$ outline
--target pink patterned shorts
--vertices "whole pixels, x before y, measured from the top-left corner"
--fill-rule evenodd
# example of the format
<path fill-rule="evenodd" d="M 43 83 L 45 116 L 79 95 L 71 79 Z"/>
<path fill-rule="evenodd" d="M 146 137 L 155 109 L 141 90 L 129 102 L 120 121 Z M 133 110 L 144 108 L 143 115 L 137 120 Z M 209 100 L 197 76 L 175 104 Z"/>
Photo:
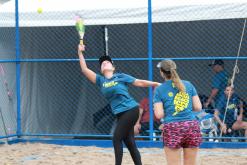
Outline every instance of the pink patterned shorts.
<path fill-rule="evenodd" d="M 176 122 L 168 123 L 164 124 L 163 131 L 163 142 L 166 147 L 173 148 L 194 148 L 199 147 L 200 143 L 201 145 L 202 139 L 200 129 L 198 121 L 184 121 L 182 122 Z"/>

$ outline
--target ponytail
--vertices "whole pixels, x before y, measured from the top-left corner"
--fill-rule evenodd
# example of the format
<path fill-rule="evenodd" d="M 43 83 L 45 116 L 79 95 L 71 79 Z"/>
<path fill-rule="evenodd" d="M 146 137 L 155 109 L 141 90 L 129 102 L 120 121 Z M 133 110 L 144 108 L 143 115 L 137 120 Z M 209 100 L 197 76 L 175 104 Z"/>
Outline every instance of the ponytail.
<path fill-rule="evenodd" d="M 180 78 L 175 69 L 171 69 L 171 79 L 177 89 L 181 92 L 186 92 L 185 87 Z"/>
<path fill-rule="evenodd" d="M 184 92 L 185 94 L 186 90 L 185 87 L 180 78 L 178 74 L 177 75 L 176 67 L 177 69 L 176 64 L 174 61 L 170 60 L 165 60 L 161 61 L 158 65 L 158 68 L 159 66 L 161 72 L 163 73 L 165 77 L 163 78 L 167 79 L 171 79 L 176 88 L 181 92 Z"/>

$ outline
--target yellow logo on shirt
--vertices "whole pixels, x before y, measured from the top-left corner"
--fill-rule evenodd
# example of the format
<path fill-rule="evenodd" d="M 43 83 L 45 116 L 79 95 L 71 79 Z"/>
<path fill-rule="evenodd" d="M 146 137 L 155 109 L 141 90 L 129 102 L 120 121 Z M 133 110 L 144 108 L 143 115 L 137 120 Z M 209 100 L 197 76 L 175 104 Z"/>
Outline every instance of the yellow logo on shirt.
<path fill-rule="evenodd" d="M 189 103 L 189 97 L 188 93 L 182 92 L 180 92 L 176 94 L 174 99 L 175 111 L 173 114 L 173 116 L 177 115 L 178 113 L 182 111 L 186 108 L 188 107 Z"/>
<path fill-rule="evenodd" d="M 231 104 L 229 105 L 228 105 L 227 109 L 235 109 L 236 107 L 236 105 L 235 104 Z"/>
<path fill-rule="evenodd" d="M 110 82 L 105 82 L 103 83 L 103 87 L 108 88 L 114 86 L 115 86 L 119 83 L 118 82 L 112 81 Z"/>
<path fill-rule="evenodd" d="M 169 92 L 168 95 L 169 97 L 173 97 L 173 93 L 171 92 Z"/>

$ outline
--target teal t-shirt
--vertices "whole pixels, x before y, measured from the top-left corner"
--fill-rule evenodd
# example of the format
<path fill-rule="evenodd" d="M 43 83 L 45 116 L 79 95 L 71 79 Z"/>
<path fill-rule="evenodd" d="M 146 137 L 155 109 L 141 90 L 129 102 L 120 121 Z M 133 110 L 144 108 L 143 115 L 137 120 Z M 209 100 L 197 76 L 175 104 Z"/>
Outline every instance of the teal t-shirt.
<path fill-rule="evenodd" d="M 134 99 L 135 98 L 131 97 L 128 91 L 128 84 L 132 83 L 137 79 L 129 75 L 121 73 L 115 73 L 112 78 L 108 79 L 103 76 L 97 74 L 96 77 L 96 83 L 100 88 L 102 93 L 109 102 L 113 113 L 116 114 L 129 110 L 139 105 L 138 104 Z"/>
<path fill-rule="evenodd" d="M 215 107 L 217 107 L 220 101 L 220 99 L 223 95 L 224 97 L 224 91 L 227 85 L 228 81 L 228 76 L 226 72 L 224 71 L 222 71 L 214 75 L 212 83 L 212 88 L 214 88 L 218 89 L 218 92 L 214 99 L 215 103 Z"/>
<path fill-rule="evenodd" d="M 196 96 L 197 92 L 194 86 L 188 81 L 181 80 L 186 89 L 186 92 L 181 92 L 176 88 L 171 80 L 168 80 L 158 87 L 155 90 L 153 102 L 156 103 L 161 102 L 163 103 L 164 111 L 165 115 L 163 119 L 164 123 L 177 122 L 183 121 L 196 120 L 195 116 L 192 110 L 193 110 L 192 105 L 192 96 Z"/>
<path fill-rule="evenodd" d="M 237 115 L 239 111 L 238 109 L 240 105 L 241 102 L 239 97 L 235 94 L 233 94 L 229 99 L 229 101 L 226 114 L 225 121 L 226 124 L 233 125 L 233 124 L 237 119 Z M 217 107 L 215 109 L 219 111 L 219 116 L 222 121 L 223 121 L 225 113 L 227 103 L 227 99 L 228 99 L 226 95 L 225 95 L 221 96 L 221 97 Z"/>

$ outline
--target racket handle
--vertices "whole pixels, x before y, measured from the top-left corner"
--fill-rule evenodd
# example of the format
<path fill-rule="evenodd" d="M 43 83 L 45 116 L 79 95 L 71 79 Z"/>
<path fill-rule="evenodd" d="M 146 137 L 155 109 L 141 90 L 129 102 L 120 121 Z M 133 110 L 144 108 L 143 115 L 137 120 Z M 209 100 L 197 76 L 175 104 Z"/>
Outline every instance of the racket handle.
<path fill-rule="evenodd" d="M 83 45 L 84 44 L 82 39 L 80 39 L 80 45 Z"/>

